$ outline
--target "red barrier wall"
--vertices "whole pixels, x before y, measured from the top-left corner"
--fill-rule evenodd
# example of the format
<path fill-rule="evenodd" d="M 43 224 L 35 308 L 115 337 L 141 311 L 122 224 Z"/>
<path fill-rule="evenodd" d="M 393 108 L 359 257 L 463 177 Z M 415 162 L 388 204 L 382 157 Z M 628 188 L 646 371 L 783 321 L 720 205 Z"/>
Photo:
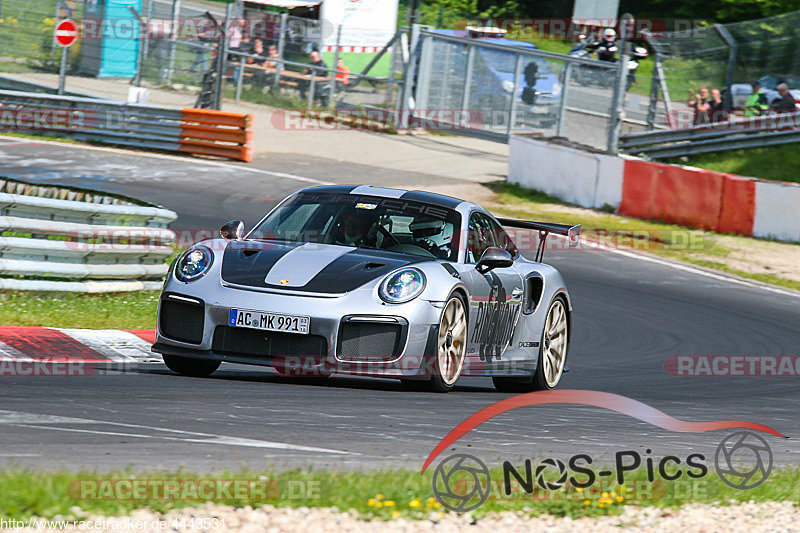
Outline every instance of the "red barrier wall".
<path fill-rule="evenodd" d="M 719 221 L 717 225 L 716 231 L 722 233 L 735 233 L 747 235 L 752 235 L 755 215 L 755 200 L 756 188 L 754 180 L 726 174 L 723 181 L 723 189 L 721 201 Z"/>
<path fill-rule="evenodd" d="M 622 199 L 618 212 L 624 215 L 728 233 L 752 234 L 755 207 L 755 185 L 753 181 L 717 172 L 635 160 L 626 160 L 624 167 Z"/>

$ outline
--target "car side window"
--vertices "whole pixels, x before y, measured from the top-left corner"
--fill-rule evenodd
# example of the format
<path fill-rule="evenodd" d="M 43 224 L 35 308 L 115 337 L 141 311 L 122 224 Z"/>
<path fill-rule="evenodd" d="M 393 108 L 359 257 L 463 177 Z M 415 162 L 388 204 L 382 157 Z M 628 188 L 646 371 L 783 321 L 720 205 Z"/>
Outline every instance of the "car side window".
<path fill-rule="evenodd" d="M 518 251 L 512 239 L 502 227 L 493 219 L 486 217 L 494 235 L 496 246 L 504 249 L 510 253 L 512 257 L 516 257 Z"/>
<path fill-rule="evenodd" d="M 480 213 L 473 213 L 470 218 L 468 229 L 467 263 L 477 263 L 486 248 L 496 246 L 495 235 L 491 224 L 492 220 Z"/>

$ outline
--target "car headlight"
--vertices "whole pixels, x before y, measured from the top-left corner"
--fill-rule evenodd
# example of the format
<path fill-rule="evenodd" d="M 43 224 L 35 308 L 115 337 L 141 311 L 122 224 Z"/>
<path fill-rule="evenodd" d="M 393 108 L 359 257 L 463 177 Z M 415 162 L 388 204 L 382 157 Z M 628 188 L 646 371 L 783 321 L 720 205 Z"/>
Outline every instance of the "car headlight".
<path fill-rule="evenodd" d="M 503 80 L 501 84 L 504 91 L 511 93 L 514 89 L 514 85 L 513 81 L 509 80 Z"/>
<path fill-rule="evenodd" d="M 414 268 L 403 268 L 386 276 L 379 287 L 379 295 L 381 299 L 389 303 L 405 303 L 419 296 L 425 288 L 426 280 L 424 273 L 418 269 Z"/>
<path fill-rule="evenodd" d="M 208 247 L 200 245 L 192 247 L 181 255 L 178 259 L 175 266 L 175 276 L 179 281 L 188 282 L 198 279 L 204 275 L 209 269 L 213 261 L 213 253 Z"/>

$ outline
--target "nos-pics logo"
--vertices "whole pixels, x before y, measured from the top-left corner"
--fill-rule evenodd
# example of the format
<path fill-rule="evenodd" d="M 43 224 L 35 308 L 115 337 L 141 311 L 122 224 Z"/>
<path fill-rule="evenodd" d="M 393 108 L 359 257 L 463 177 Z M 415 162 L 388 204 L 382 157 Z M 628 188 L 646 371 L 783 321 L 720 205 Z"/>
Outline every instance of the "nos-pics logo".
<path fill-rule="evenodd" d="M 435 498 L 444 508 L 461 513 L 471 511 L 481 506 L 489 497 L 491 490 L 491 474 L 486 464 L 476 457 L 468 454 L 454 454 L 441 461 L 435 469 L 432 481 L 432 487 Z M 720 480 L 730 487 L 741 490 L 747 490 L 757 487 L 766 481 L 773 467 L 773 455 L 770 447 L 764 438 L 752 431 L 737 431 L 726 436 L 716 448 L 714 459 L 715 470 Z M 556 459 L 549 458 L 542 461 L 533 472 L 537 484 L 544 490 L 559 490 L 568 482 L 570 472 L 564 463 Z M 553 479 L 545 474 L 557 471 L 557 479 Z"/>

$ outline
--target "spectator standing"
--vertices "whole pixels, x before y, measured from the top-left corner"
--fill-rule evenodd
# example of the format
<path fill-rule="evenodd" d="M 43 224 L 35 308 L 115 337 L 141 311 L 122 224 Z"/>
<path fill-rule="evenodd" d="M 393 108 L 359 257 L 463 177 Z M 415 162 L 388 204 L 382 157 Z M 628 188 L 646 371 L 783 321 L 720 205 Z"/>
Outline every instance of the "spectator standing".
<path fill-rule="evenodd" d="M 752 82 L 752 93 L 748 97 L 745 103 L 744 110 L 744 117 L 753 117 L 763 115 L 769 107 L 768 104 L 767 98 L 761 87 L 759 81 Z"/>
<path fill-rule="evenodd" d="M 320 77 L 327 77 L 327 65 L 322 59 L 318 50 L 312 50 L 309 54 L 311 62 L 316 68 L 309 67 L 303 70 L 303 74 Z M 315 93 L 313 97 L 320 100 L 324 107 L 328 103 L 324 93 L 326 89 L 323 82 L 319 81 L 315 81 Z M 298 89 L 300 90 L 301 98 L 305 99 L 310 84 L 310 80 L 304 79 L 299 81 Z"/>
<path fill-rule="evenodd" d="M 729 120 L 730 109 L 724 100 L 719 89 L 711 89 L 711 98 L 708 104 L 708 114 L 711 123 L 721 122 L 725 122 Z"/>
<path fill-rule="evenodd" d="M 690 98 L 687 105 L 694 110 L 694 115 L 693 124 L 696 125 L 705 124 L 709 122 L 709 95 L 707 87 L 701 87 L 695 95 L 695 90 L 691 89 L 689 91 Z"/>
<path fill-rule="evenodd" d="M 210 43 L 216 39 L 216 32 L 215 28 L 204 25 L 198 32 L 194 40 L 195 42 L 191 44 L 195 51 L 195 58 L 190 68 L 190 72 L 194 72 L 198 66 L 201 73 L 205 72 L 207 65 L 206 54 L 209 49 L 211 49 Z"/>
<path fill-rule="evenodd" d="M 774 102 L 772 109 L 780 113 L 797 111 L 797 107 L 794 99 L 786 83 L 781 83 L 776 88 L 776 89 L 780 95 L 780 99 Z"/>
<path fill-rule="evenodd" d="M 336 65 L 336 73 L 335 77 L 337 86 L 337 91 L 343 90 L 345 86 L 349 85 L 349 76 L 350 70 L 344 63 L 342 58 L 338 58 Z"/>

